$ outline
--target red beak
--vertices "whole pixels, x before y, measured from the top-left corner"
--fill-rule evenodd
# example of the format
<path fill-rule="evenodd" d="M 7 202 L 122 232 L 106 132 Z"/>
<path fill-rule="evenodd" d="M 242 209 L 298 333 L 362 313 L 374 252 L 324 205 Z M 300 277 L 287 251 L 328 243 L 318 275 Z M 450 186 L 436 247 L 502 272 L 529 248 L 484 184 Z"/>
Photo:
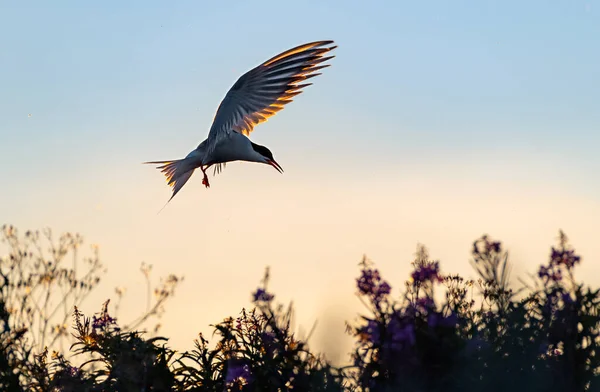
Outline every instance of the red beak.
<path fill-rule="evenodd" d="M 283 170 L 281 166 L 274 160 L 268 160 L 267 163 L 273 167 L 281 173 L 283 173 Z"/>

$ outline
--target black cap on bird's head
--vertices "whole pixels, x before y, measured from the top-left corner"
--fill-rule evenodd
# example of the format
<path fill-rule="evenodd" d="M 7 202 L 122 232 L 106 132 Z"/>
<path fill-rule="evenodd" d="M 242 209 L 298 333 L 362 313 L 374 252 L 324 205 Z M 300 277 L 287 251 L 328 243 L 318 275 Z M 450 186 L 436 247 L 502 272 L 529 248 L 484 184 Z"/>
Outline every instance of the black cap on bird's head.
<path fill-rule="evenodd" d="M 279 164 L 275 161 L 272 153 L 267 147 L 251 142 L 252 148 L 258 153 L 264 157 L 266 161 L 265 163 L 266 163 L 272 166 L 281 173 L 283 173 L 283 170 Z"/>

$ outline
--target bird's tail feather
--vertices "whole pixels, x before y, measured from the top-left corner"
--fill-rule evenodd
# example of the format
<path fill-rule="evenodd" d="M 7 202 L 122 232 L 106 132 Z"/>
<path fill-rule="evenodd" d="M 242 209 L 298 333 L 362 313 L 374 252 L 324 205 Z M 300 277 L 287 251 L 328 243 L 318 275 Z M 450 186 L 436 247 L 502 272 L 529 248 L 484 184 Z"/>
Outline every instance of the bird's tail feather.
<path fill-rule="evenodd" d="M 157 169 L 164 173 L 167 180 L 168 185 L 172 187 L 173 192 L 171 198 L 166 202 L 168 203 L 181 189 L 193 174 L 195 168 L 189 164 L 188 159 L 183 159 L 168 161 L 161 161 L 143 162 L 146 164 L 158 164 Z"/>

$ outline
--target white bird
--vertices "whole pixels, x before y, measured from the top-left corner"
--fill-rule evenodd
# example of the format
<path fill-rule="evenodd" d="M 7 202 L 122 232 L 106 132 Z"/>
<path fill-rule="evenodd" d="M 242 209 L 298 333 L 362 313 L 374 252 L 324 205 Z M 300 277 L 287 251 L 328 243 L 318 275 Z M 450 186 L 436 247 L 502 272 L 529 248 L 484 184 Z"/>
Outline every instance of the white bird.
<path fill-rule="evenodd" d="M 182 160 L 144 162 L 148 164 L 160 164 L 157 168 L 165 174 L 168 184 L 173 187 L 170 200 L 177 194 L 192 175 L 195 169 L 200 168 L 204 175 L 202 182 L 208 189 L 210 185 L 205 171 L 211 166 L 215 166 L 213 175 L 220 171 L 227 162 L 238 161 L 256 162 L 271 165 L 282 174 L 282 167 L 276 162 L 269 148 L 252 142 L 249 137 L 255 126 L 265 121 L 279 111 L 306 87 L 313 83 L 301 83 L 320 74 L 315 71 L 328 67 L 324 62 L 336 56 L 324 56 L 338 46 L 332 46 L 333 41 L 328 40 L 304 44 L 281 53 L 252 69 L 240 77 L 227 93 L 218 108 L 207 138 Z"/>

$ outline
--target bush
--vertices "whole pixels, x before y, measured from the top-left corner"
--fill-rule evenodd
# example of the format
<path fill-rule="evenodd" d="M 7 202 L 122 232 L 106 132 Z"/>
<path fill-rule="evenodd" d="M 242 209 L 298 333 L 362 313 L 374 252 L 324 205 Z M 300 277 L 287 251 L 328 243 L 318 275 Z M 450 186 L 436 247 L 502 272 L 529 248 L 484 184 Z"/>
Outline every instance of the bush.
<path fill-rule="evenodd" d="M 480 277 L 476 280 L 466 280 L 457 275 L 443 274 L 439 261 L 431 260 L 424 247 L 419 247 L 410 278 L 399 296 L 392 296 L 392 286 L 384 279 L 371 261 L 363 258 L 357 283 L 358 296 L 368 311 L 354 324 L 347 324 L 347 332 L 356 338 L 350 365 L 340 368 L 332 367 L 324 356 L 311 352 L 305 341 L 297 338 L 292 330 L 293 308 L 275 304 L 274 295 L 268 291 L 268 271 L 260 287 L 253 294 L 253 308 L 213 326 L 217 337 L 213 348 L 201 334 L 190 352 L 177 353 L 167 347 L 165 337 L 147 337 L 140 331 L 122 330 L 108 311 L 107 301 L 101 311 L 89 318 L 74 309 L 75 341 L 69 352 L 89 359 L 77 367 L 62 354 L 54 353 L 48 358 L 47 349 L 32 358 L 22 354 L 19 343 L 24 331 L 10 328 L 13 311 L 0 307 L 0 326 L 4 326 L 0 348 L 0 384 L 5 390 L 70 391 L 410 391 L 569 391 L 600 390 L 598 375 L 599 290 L 593 290 L 576 281 L 573 271 L 582 260 L 569 245 L 566 237 L 562 232 L 558 246 L 552 249 L 547 263 L 541 266 L 531 282 L 516 291 L 510 286 L 510 260 L 501 243 L 484 236 L 473 243 L 471 263 Z"/>

